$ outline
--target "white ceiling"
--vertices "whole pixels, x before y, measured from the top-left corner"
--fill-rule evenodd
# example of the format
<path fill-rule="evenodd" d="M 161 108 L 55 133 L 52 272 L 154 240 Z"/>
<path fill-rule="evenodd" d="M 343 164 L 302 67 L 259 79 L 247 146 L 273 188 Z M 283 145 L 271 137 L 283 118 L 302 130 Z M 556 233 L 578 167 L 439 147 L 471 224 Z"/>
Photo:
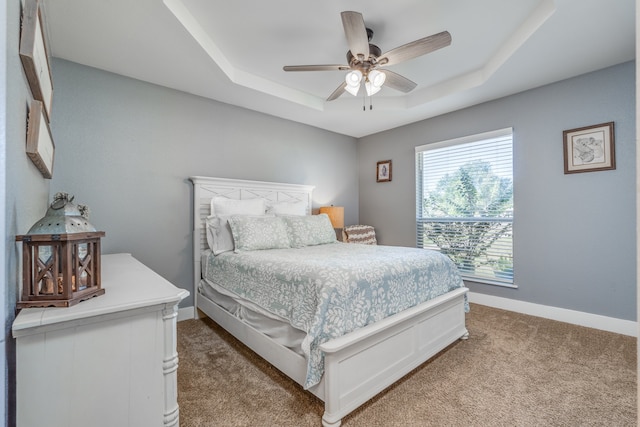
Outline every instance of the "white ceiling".
<path fill-rule="evenodd" d="M 338 0 L 316 1 L 271 0 L 43 0 L 51 54 L 56 57 L 347 135 L 360 137 L 634 59 L 635 55 L 635 0 L 629 0 Z M 414 40 L 445 30 L 452 34 L 451 46 L 388 68 L 418 83 L 416 89 L 406 94 L 386 88 L 371 98 L 373 109 L 363 109 L 363 97 L 345 94 L 331 103 L 324 100 L 343 82 L 345 71 L 303 72 L 283 72 L 283 65 L 346 64 L 347 44 L 340 15 L 345 9 L 363 13 L 365 24 L 375 32 L 372 41 L 384 52 Z"/>

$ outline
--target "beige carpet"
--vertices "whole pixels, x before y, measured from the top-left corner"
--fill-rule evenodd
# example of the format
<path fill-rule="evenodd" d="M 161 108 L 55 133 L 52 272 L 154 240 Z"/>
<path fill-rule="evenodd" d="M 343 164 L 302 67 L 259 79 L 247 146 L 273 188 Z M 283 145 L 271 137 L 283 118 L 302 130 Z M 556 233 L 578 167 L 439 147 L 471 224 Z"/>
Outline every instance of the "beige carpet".
<path fill-rule="evenodd" d="M 628 337 L 473 304 L 467 318 L 470 340 L 457 342 L 342 420 L 345 427 L 368 426 L 636 426 L 636 338 Z M 178 347 L 180 362 L 178 378 L 181 427 L 213 426 L 320 426 L 324 404 L 245 347 L 208 319 L 183 321 L 178 324 Z"/>

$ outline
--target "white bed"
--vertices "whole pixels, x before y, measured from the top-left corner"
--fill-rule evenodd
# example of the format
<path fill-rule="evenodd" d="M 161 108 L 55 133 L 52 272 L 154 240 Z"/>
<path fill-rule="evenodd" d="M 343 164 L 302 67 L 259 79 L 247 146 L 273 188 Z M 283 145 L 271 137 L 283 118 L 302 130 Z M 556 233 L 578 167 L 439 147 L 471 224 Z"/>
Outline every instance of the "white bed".
<path fill-rule="evenodd" d="M 343 417 L 452 343 L 469 335 L 465 327 L 465 300 L 466 288 L 458 288 L 447 293 L 320 345 L 320 349 L 324 354 L 324 375 L 319 383 L 307 390 L 325 402 L 325 411 L 321 421 L 324 427 L 338 427 Z M 241 320 L 199 292 L 202 278 L 202 256 L 207 248 L 205 221 L 210 212 L 210 202 L 213 197 L 224 197 L 232 199 L 246 199 L 261 198 L 275 202 L 305 202 L 307 214 L 311 214 L 313 186 L 203 177 L 191 177 L 194 187 L 194 266 L 196 315 L 205 314 L 297 383 L 303 386 L 307 373 L 307 361 L 304 356 L 277 342 Z"/>

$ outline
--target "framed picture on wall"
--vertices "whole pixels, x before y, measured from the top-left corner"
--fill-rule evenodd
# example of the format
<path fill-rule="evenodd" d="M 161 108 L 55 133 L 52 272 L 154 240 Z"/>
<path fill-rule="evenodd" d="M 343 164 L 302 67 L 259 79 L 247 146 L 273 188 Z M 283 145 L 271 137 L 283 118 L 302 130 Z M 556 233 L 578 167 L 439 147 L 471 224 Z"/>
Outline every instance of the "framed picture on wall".
<path fill-rule="evenodd" d="M 564 174 L 597 171 L 615 169 L 614 122 L 609 122 L 596 125 L 567 130 L 563 132 L 564 156 Z"/>
<path fill-rule="evenodd" d="M 376 174 L 376 178 L 377 182 L 386 182 L 391 181 L 392 177 L 392 160 L 386 160 L 377 162 Z"/>
<path fill-rule="evenodd" d="M 48 122 L 44 114 L 43 102 L 34 99 L 31 104 L 28 116 L 26 153 L 45 178 L 52 179 L 55 145 L 50 130 Z"/>
<path fill-rule="evenodd" d="M 38 0 L 26 0 L 23 15 L 22 28 L 20 38 L 19 55 L 34 99 L 41 101 L 44 107 L 44 112 L 48 121 L 50 119 L 53 91 L 53 85 L 49 62 L 49 54 L 46 43 L 45 28 Z"/>

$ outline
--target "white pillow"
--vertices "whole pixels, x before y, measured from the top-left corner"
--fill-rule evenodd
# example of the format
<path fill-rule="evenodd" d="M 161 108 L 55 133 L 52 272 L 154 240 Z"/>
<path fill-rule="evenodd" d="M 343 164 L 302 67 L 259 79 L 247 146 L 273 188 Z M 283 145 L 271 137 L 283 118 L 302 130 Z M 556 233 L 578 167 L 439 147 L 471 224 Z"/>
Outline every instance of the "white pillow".
<path fill-rule="evenodd" d="M 296 202 L 267 202 L 267 213 L 278 215 L 307 215 L 307 204 L 303 201 L 298 201 Z"/>
<path fill-rule="evenodd" d="M 236 215 L 265 215 L 266 209 L 265 200 L 261 198 L 245 199 L 240 200 L 238 199 L 231 199 L 223 197 L 215 197 L 211 199 L 211 210 L 210 215 L 213 216 Z"/>
<path fill-rule="evenodd" d="M 234 244 L 232 234 L 228 222 L 229 216 L 209 216 L 206 220 L 206 237 L 209 248 L 210 248 L 215 256 L 221 253 L 234 250 Z"/>

